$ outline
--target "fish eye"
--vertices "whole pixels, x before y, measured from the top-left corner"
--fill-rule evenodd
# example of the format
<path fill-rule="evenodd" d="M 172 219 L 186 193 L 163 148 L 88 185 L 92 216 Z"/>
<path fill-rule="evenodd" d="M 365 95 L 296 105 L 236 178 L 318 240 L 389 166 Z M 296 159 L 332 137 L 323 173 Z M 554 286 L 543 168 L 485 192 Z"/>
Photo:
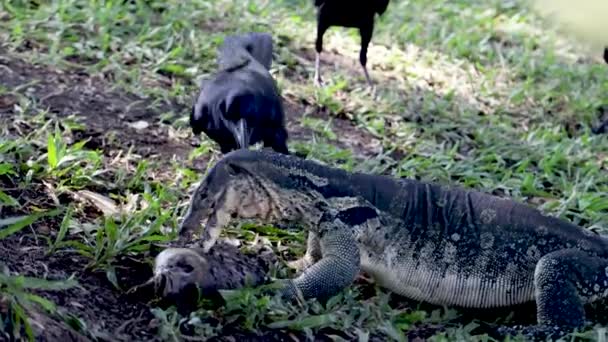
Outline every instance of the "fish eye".
<path fill-rule="evenodd" d="M 178 261 L 177 266 L 181 269 L 186 273 L 190 273 L 194 270 L 193 266 L 187 263 L 183 262 L 179 262 Z"/>

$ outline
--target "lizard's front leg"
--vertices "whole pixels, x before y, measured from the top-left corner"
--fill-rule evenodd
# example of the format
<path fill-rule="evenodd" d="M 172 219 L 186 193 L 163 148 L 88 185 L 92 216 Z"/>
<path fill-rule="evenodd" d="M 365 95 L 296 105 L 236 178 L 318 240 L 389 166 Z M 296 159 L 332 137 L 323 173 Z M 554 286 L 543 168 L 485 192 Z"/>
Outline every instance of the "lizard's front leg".
<path fill-rule="evenodd" d="M 319 236 L 319 242 L 322 256 L 319 261 L 315 263 L 304 271 L 301 275 L 294 279 L 287 281 L 287 287 L 283 289 L 283 296 L 287 299 L 293 299 L 297 297 L 301 299 L 316 298 L 323 300 L 334 296 L 347 287 L 352 283 L 359 272 L 360 268 L 360 259 L 359 248 L 350 230 L 346 231 L 344 225 L 334 225 L 322 224 Z"/>
<path fill-rule="evenodd" d="M 308 237 L 307 243 L 307 247 L 305 255 L 301 258 L 287 263 L 288 267 L 292 268 L 299 272 L 303 271 L 321 259 L 321 248 L 320 244 L 319 239 L 315 232 L 310 231 Z"/>

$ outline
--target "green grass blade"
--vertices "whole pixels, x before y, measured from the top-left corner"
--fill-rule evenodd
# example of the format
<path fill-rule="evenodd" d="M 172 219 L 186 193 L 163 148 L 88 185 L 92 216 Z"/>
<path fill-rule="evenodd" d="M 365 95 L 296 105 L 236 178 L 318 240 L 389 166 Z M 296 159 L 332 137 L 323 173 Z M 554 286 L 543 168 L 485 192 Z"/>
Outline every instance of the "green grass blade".
<path fill-rule="evenodd" d="M 4 205 L 9 206 L 17 207 L 19 206 L 19 202 L 16 199 L 2 191 L 1 189 L 0 191 L 0 203 Z"/>
<path fill-rule="evenodd" d="M 41 213 L 37 213 L 26 216 L 23 216 L 16 218 L 0 219 L 0 227 L 8 225 L 8 227 L 0 230 L 0 239 L 3 239 L 16 233 L 20 231 L 24 228 L 30 225 L 41 218 L 44 217 L 54 216 L 61 212 L 61 209 L 56 209 Z"/>
<path fill-rule="evenodd" d="M 25 297 L 26 299 L 39 305 L 45 310 L 50 313 L 54 313 L 56 310 L 56 305 L 51 301 L 37 295 L 31 294 L 26 294 Z"/>
<path fill-rule="evenodd" d="M 51 170 L 55 169 L 58 165 L 59 159 L 56 143 L 54 136 L 49 134 L 47 141 L 47 161 L 49 166 Z"/>
<path fill-rule="evenodd" d="M 38 278 L 33 277 L 17 276 L 9 276 L 4 274 L 0 274 L 0 284 L 11 284 L 16 287 L 27 289 L 38 290 L 64 290 L 72 288 L 78 285 L 77 281 L 73 279 L 59 280 L 49 280 Z"/>
<path fill-rule="evenodd" d="M 72 217 L 73 207 L 71 204 L 67 209 L 65 214 L 63 218 L 56 238 L 52 245 L 51 245 L 47 254 L 51 254 L 54 250 L 56 250 L 59 245 L 64 239 L 69 229 L 70 222 Z"/>

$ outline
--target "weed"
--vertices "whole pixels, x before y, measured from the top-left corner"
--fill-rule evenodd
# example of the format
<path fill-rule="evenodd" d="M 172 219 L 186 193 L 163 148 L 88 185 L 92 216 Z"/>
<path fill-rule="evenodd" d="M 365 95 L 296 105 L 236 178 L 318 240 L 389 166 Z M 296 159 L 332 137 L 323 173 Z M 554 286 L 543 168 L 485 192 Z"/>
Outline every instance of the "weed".
<path fill-rule="evenodd" d="M 54 314 L 56 311 L 56 306 L 52 301 L 31 292 L 35 290 L 60 291 L 72 288 L 78 284 L 73 278 L 59 281 L 51 281 L 35 278 L 10 275 L 7 269 L 3 269 L 0 275 L 0 332 L 4 332 L 18 339 L 25 338 L 30 341 L 34 340 L 35 336 L 29 321 L 29 316 L 30 310 L 36 310 L 36 307 L 40 307 L 49 314 Z"/>

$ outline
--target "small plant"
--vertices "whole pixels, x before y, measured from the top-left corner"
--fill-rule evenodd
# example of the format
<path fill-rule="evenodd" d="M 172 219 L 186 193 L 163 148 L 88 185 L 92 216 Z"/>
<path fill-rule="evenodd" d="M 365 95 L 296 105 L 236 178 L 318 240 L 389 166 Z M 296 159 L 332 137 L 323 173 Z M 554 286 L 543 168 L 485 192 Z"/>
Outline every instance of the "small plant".
<path fill-rule="evenodd" d="M 0 219 L 0 240 L 4 239 L 12 235 L 17 233 L 23 229 L 29 226 L 41 218 L 45 217 L 49 217 L 58 215 L 62 210 L 60 209 L 54 209 L 52 210 L 39 212 L 28 215 L 24 215 L 5 218 Z"/>
<path fill-rule="evenodd" d="M 72 278 L 60 281 L 51 281 L 37 278 L 9 275 L 8 269 L 4 268 L 0 274 L 0 332 L 3 332 L 18 340 L 24 338 L 33 342 L 35 337 L 32 328 L 28 322 L 29 312 L 41 308 L 49 314 L 55 314 L 56 308 L 55 304 L 49 300 L 31 292 L 36 290 L 51 291 L 57 291 L 69 289 L 79 284 Z"/>
<path fill-rule="evenodd" d="M 86 150 L 83 148 L 87 141 L 85 140 L 68 146 L 63 139 L 62 133 L 57 122 L 55 122 L 55 126 L 54 133 L 48 135 L 47 142 L 47 152 L 45 156 L 47 162 L 46 169 L 49 176 L 60 180 L 58 188 L 59 191 L 74 188 L 82 188 L 86 185 L 94 182 L 94 177 L 99 173 L 102 159 L 99 153 L 94 151 Z"/>

